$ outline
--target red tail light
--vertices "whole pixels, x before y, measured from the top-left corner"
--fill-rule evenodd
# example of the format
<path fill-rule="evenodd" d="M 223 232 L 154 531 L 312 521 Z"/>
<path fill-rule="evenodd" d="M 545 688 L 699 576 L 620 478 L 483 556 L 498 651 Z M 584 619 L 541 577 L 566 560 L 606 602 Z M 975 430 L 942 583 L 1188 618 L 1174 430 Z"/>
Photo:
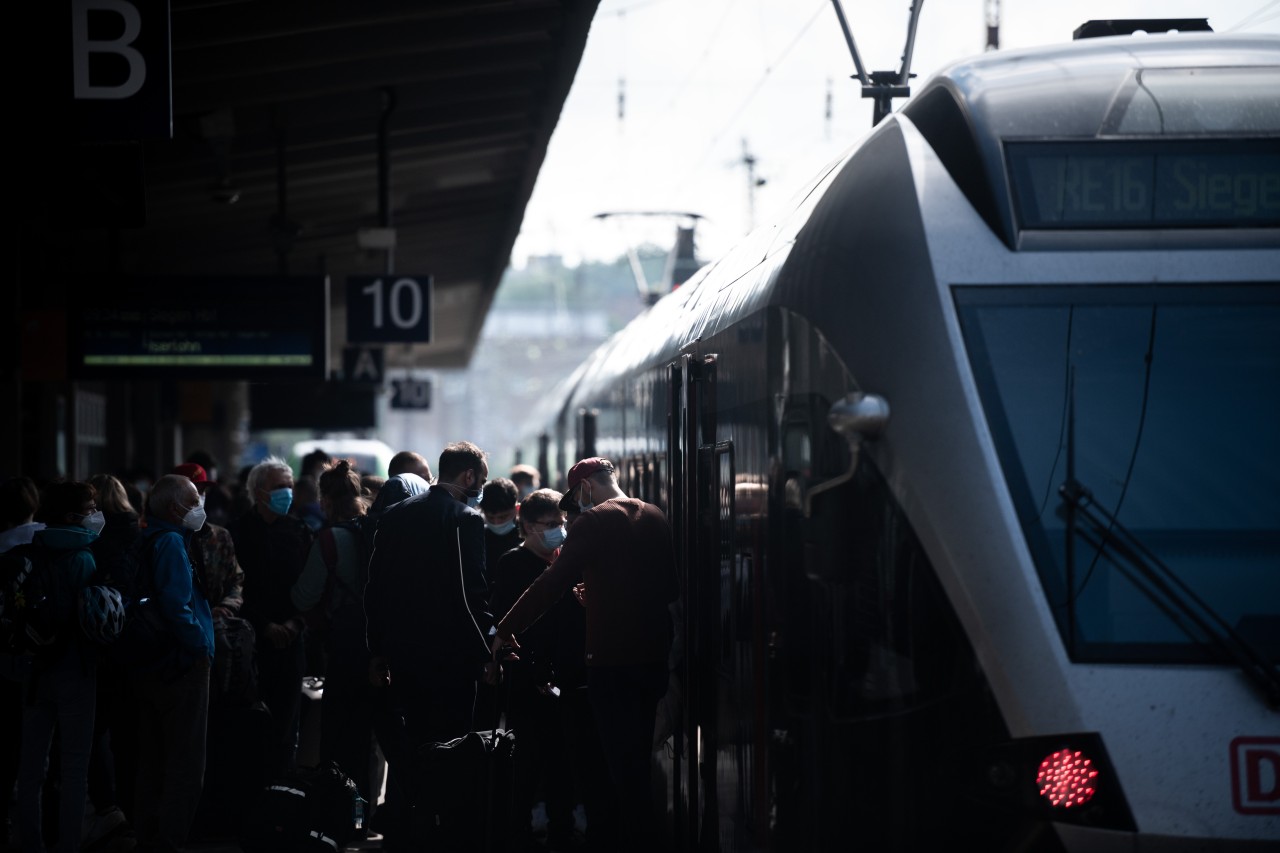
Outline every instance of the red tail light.
<path fill-rule="evenodd" d="M 1136 828 L 1119 781 L 1101 737 L 1093 731 L 1021 738 L 992 745 L 987 748 L 982 766 L 980 799 L 1018 814 L 1041 820 L 1133 832 Z"/>
<path fill-rule="evenodd" d="M 1083 805 L 1091 800 L 1097 792 L 1096 781 L 1099 772 L 1094 768 L 1092 760 L 1079 750 L 1061 749 L 1046 756 L 1040 763 L 1036 777 L 1036 784 L 1040 794 L 1055 808 L 1069 809 Z"/>

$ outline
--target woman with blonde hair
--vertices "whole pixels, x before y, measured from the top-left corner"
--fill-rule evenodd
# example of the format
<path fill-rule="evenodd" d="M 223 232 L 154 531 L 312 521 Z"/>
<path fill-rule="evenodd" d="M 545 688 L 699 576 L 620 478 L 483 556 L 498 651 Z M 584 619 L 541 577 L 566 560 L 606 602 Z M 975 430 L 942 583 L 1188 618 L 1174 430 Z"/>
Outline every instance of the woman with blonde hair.
<path fill-rule="evenodd" d="M 136 716 L 126 676 L 115 661 L 105 658 L 99 662 L 94 737 L 88 774 L 88 791 L 93 810 L 86 815 L 82 833 L 82 845 L 94 844 L 107 836 L 127 832 L 130 828 L 121 804 L 132 806 L 133 798 L 137 733 L 135 729 Z M 99 536 L 91 546 L 99 571 L 105 577 L 118 579 L 137 570 L 134 548 L 141 534 L 139 509 L 132 504 L 122 480 L 108 473 L 90 475 L 88 482 L 96 489 L 98 506 L 107 521 Z"/>
<path fill-rule="evenodd" d="M 136 519 L 138 513 L 138 508 L 133 506 L 122 482 L 115 476 L 105 473 L 91 475 L 87 481 L 97 490 L 99 507 L 108 518 L 108 524 L 112 513 L 133 513 Z"/>
<path fill-rule="evenodd" d="M 368 679 L 369 656 L 365 642 L 363 595 L 366 573 L 362 526 L 369 504 L 358 472 L 346 458 L 327 463 L 318 478 L 321 506 L 327 524 L 316 534 L 305 568 L 290 592 L 294 607 L 309 616 L 309 641 L 322 641 L 325 655 L 324 688 L 321 704 L 319 758 L 322 763 L 333 759 L 355 782 L 366 805 L 366 818 L 371 820 L 381 782 L 375 786 L 371 768 L 374 752 L 372 688 Z"/>

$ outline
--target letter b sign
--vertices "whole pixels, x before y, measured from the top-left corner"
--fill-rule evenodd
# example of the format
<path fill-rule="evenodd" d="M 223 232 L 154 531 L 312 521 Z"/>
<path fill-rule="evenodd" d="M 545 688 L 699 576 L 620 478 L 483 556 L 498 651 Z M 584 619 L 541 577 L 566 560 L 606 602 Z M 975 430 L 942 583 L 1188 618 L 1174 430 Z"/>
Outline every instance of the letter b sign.
<path fill-rule="evenodd" d="M 70 0 L 69 50 L 64 54 L 71 59 L 72 113 L 75 132 L 83 138 L 99 140 L 134 140 L 146 138 L 171 138 L 169 0 Z"/>
<path fill-rule="evenodd" d="M 432 321 L 432 284 L 430 276 L 348 276 L 346 289 L 347 343 L 429 343 L 431 339 Z"/>

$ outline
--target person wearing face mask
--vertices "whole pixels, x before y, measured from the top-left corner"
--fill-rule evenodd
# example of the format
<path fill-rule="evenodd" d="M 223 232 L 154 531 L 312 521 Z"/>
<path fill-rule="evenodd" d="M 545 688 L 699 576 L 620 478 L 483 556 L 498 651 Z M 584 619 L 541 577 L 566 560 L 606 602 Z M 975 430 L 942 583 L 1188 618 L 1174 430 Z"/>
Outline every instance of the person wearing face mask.
<path fill-rule="evenodd" d="M 427 491 L 394 504 L 378 519 L 365 592 L 366 638 L 370 656 L 370 680 L 374 687 L 391 691 L 387 704 L 402 716 L 407 749 L 387 753 L 393 774 L 410 779 L 416 750 L 427 743 L 448 741 L 472 732 L 478 682 L 497 670 L 490 659 L 488 637 L 492 626 L 486 578 L 484 519 L 477 508 L 488 473 L 487 454 L 473 443 L 463 441 L 446 446 L 439 457 L 437 482 Z M 398 809 L 385 826 L 383 849 L 418 849 L 409 834 L 408 813 Z M 406 763 L 397 770 L 398 759 Z"/>
<path fill-rule="evenodd" d="M 282 775 L 295 767 L 300 732 L 301 686 L 306 660 L 303 618 L 292 603 L 291 590 L 302 572 L 315 536 L 307 524 L 289 513 L 293 497 L 294 475 L 287 461 L 271 455 L 250 469 L 245 487 L 253 502 L 251 507 L 229 525 L 238 561 L 244 573 L 242 617 L 251 623 L 255 633 L 259 696 L 272 712 L 273 747 L 268 766 L 270 775 Z"/>
<path fill-rule="evenodd" d="M 137 768 L 132 816 L 139 851 L 182 849 L 190 832 L 203 790 L 211 665 L 214 652 L 214 632 L 211 608 L 195 578 L 189 554 L 189 538 L 205 524 L 205 512 L 195 485 L 188 477 L 169 473 L 157 479 L 147 498 L 146 523 L 142 535 L 149 552 L 138 571 L 149 571 L 149 588 L 172 646 L 166 657 L 130 673 L 137 704 Z"/>
<path fill-rule="evenodd" d="M 556 560 L 536 578 L 499 621 L 490 649 L 497 660 L 508 644 L 518 652 L 522 644 L 516 639 L 581 581 L 584 589 L 586 665 L 588 692 L 613 787 L 618 820 L 616 837 L 600 839 L 599 849 L 649 851 L 662 847 L 656 831 L 650 782 L 657 706 L 668 687 L 668 661 L 673 635 L 670 606 L 679 596 L 672 531 L 660 508 L 628 496 L 620 489 L 612 462 L 599 456 L 578 461 L 567 474 L 568 488 L 559 506 L 564 509 L 576 504 L 580 512 Z"/>
<path fill-rule="evenodd" d="M 531 849 L 532 835 L 530 815 L 542 791 L 547 817 L 547 847 L 559 850 L 582 846 L 583 840 L 576 836 L 574 813 L 580 791 L 587 820 L 587 846 L 606 835 L 605 829 L 614 818 L 609 801 L 598 796 L 600 792 L 611 790 L 587 701 L 585 662 L 585 612 L 568 590 L 545 614 L 521 636 L 518 656 L 501 660 L 507 726 L 518 732 L 519 746 L 515 758 L 515 788 L 517 824 L 511 828 L 510 850 Z M 526 496 L 521 503 L 522 546 L 503 553 L 491 576 L 491 599 L 494 613 L 505 613 L 556 558 L 566 538 L 565 513 L 559 506 L 563 494 L 550 489 L 539 489 Z"/>
<path fill-rule="evenodd" d="M 194 463 L 184 463 L 175 467 L 171 473 L 189 477 L 197 489 L 206 518 L 202 527 L 194 531 L 191 540 L 191 557 L 196 576 L 211 606 L 214 619 L 238 616 L 243 603 L 243 591 L 244 573 L 236 557 L 234 540 L 228 529 L 209 520 L 209 497 L 217 488 L 201 465 Z"/>
<path fill-rule="evenodd" d="M 485 525 L 486 569 L 488 579 L 492 579 L 494 568 L 499 560 L 507 551 L 520 545 L 522 538 L 516 522 L 518 493 L 514 482 L 505 478 L 495 478 L 484 485 L 479 506 Z"/>
<path fill-rule="evenodd" d="M 97 845 L 108 836 L 122 838 L 132 831 L 124 811 L 132 805 L 135 773 L 137 713 L 126 668 L 113 656 L 107 655 L 98 661 L 94 741 L 89 772 L 89 796 L 93 809 L 86 811 L 81 843 L 86 846 Z M 98 576 L 108 578 L 125 576 L 136 559 L 135 546 L 141 536 L 140 515 L 130 500 L 124 482 L 110 473 L 99 473 L 89 476 L 88 481 L 97 490 L 97 503 L 106 520 L 105 526 L 92 545 Z"/>
<path fill-rule="evenodd" d="M 517 524 L 518 494 L 515 484 L 508 479 L 499 477 L 488 481 L 483 488 L 479 506 L 485 525 L 486 578 L 491 587 L 495 569 L 499 560 L 505 553 L 521 544 L 521 533 Z M 478 720 L 497 720 L 500 695 L 497 684 L 480 683 L 478 687 L 475 715 Z"/>
<path fill-rule="evenodd" d="M 215 650 L 210 682 L 206 773 L 201 805 L 191 832 L 198 836 L 214 830 L 241 806 L 246 777 L 264 762 L 259 738 L 252 736 L 268 727 L 261 722 L 265 714 L 245 707 L 247 700 L 242 680 L 231 674 L 243 668 L 257 666 L 252 654 L 246 662 L 237 659 L 244 656 L 235 634 L 251 629 L 238 616 L 243 603 L 244 573 L 237 559 L 230 530 L 213 522 L 209 498 L 219 492 L 203 465 L 190 461 L 175 466 L 170 473 L 189 478 L 198 491 L 205 521 L 188 539 L 188 551 L 196 582 L 210 606 L 214 626 Z"/>
<path fill-rule="evenodd" d="M 18 780 L 19 827 L 24 850 L 44 851 L 42 801 L 55 727 L 59 738 L 58 776 L 60 780 L 57 812 L 58 841 L 54 853 L 68 853 L 79 849 L 87 792 L 96 703 L 96 658 L 74 630 L 76 600 L 97 568 L 90 547 L 106 523 L 98 508 L 96 491 L 88 482 L 54 482 L 43 489 L 35 519 L 46 526 L 33 534 L 32 545 L 44 550 L 45 570 L 53 572 L 53 599 L 59 639 L 33 656 L 23 686 L 22 739 Z"/>

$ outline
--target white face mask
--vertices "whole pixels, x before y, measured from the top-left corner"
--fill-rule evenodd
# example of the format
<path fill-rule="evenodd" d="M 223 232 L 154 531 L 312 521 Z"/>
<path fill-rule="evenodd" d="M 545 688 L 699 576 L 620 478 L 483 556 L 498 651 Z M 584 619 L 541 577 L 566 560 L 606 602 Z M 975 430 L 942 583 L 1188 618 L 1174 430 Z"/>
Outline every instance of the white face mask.
<path fill-rule="evenodd" d="M 188 511 L 183 518 L 182 523 L 185 528 L 194 531 L 199 531 L 204 526 L 207 515 L 202 503 Z"/>
<path fill-rule="evenodd" d="M 80 525 L 95 535 L 100 534 L 106 523 L 105 516 L 101 510 L 95 510 L 93 513 L 83 516 L 81 520 Z"/>

